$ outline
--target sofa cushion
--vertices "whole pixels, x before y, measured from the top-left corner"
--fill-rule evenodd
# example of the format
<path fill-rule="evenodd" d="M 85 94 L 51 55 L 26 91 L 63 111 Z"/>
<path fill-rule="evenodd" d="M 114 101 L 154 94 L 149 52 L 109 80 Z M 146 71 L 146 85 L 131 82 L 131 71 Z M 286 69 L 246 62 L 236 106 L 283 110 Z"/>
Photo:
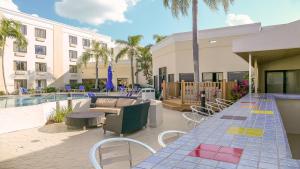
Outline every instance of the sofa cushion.
<path fill-rule="evenodd" d="M 119 114 L 121 110 L 121 108 L 111 107 L 97 107 L 95 108 L 90 108 L 89 111 L 91 112 L 95 112 L 110 113 L 114 113 Z"/>
<path fill-rule="evenodd" d="M 102 98 L 98 98 L 96 101 L 95 105 L 97 106 L 95 107 L 115 107 L 116 104 L 118 99 L 114 99 Z"/>
<path fill-rule="evenodd" d="M 119 98 L 116 104 L 116 107 L 120 108 L 121 107 L 132 105 L 137 101 L 133 99 Z"/>

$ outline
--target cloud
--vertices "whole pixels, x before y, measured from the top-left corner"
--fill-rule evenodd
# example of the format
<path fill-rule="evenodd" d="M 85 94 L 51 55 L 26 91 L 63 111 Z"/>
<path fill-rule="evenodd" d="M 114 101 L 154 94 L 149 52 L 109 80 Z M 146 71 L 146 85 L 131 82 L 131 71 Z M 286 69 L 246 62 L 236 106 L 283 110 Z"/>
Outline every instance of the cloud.
<path fill-rule="evenodd" d="M 18 6 L 11 0 L 0 0 L 0 7 L 3 8 L 8 9 L 14 11 L 19 11 Z"/>
<path fill-rule="evenodd" d="M 39 17 L 39 15 L 37 14 L 30 14 L 35 17 Z"/>
<path fill-rule="evenodd" d="M 85 27 L 80 28 L 88 31 L 91 31 L 97 33 L 98 31 L 99 30 L 95 28 Z"/>
<path fill-rule="evenodd" d="M 58 15 L 67 18 L 71 19 L 75 19 L 81 22 L 90 24 L 95 25 L 99 25 L 107 21 L 120 22 L 124 22 L 128 21 L 126 17 L 125 18 L 125 13 L 128 9 L 129 7 L 134 6 L 140 1 L 138 0 L 61 0 L 55 3 L 55 10 Z"/>
<path fill-rule="evenodd" d="M 232 26 L 247 24 L 254 23 L 254 22 L 248 15 L 238 14 L 228 14 L 227 16 L 226 23 L 227 25 Z"/>

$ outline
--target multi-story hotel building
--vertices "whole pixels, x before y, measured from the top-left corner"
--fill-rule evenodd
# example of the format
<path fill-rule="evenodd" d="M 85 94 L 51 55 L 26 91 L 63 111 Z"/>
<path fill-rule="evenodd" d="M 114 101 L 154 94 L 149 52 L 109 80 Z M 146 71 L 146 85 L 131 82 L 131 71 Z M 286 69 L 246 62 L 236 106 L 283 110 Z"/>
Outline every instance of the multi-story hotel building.
<path fill-rule="evenodd" d="M 58 88 L 63 88 L 67 84 L 78 82 L 87 81 L 91 82 L 95 80 L 95 64 L 91 63 L 85 68 L 78 70 L 76 66 L 78 59 L 85 50 L 90 48 L 92 40 L 96 40 L 106 44 L 110 48 L 114 48 L 114 43 L 110 37 L 101 34 L 56 22 L 46 19 L 19 12 L 11 11 L 6 9 L 0 8 L 1 17 L 18 21 L 22 24 L 22 31 L 28 41 L 28 45 L 27 48 L 20 48 L 14 43 L 14 39 L 8 38 L 5 47 L 4 55 L 0 62 L 3 61 L 0 65 L 0 91 L 5 91 L 5 84 L 8 92 L 11 93 L 18 90 L 19 87 L 34 88 L 39 87 L 43 88 L 47 86 L 52 86 Z M 118 64 L 118 66 L 113 67 L 114 74 L 113 79 L 114 84 L 130 82 L 130 65 L 127 59 L 123 59 Z M 102 81 L 105 81 L 107 74 L 107 68 L 101 62 L 100 66 L 99 77 Z"/>

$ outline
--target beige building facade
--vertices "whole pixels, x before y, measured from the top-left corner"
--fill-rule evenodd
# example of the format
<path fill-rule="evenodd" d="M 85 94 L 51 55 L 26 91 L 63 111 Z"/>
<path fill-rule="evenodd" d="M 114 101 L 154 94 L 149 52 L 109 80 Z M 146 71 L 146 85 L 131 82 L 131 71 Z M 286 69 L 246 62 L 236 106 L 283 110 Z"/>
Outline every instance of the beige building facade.
<path fill-rule="evenodd" d="M 83 52 L 90 48 L 93 40 L 99 41 L 105 44 L 110 48 L 115 48 L 117 53 L 120 47 L 115 45 L 114 41 L 110 37 L 105 35 L 56 22 L 50 20 L 20 12 L 11 11 L 6 9 L 0 8 L 1 17 L 18 21 L 22 24 L 22 31 L 28 42 L 28 46 L 24 49 L 19 49 L 14 43 L 14 39 L 8 38 L 5 47 L 4 55 L 0 55 L 0 90 L 9 93 L 14 93 L 18 91 L 20 87 L 24 87 L 28 89 L 45 88 L 49 86 L 64 90 L 64 86 L 68 84 L 87 82 L 93 83 L 95 80 L 95 63 L 92 59 L 86 67 L 82 67 L 81 70 L 77 68 L 77 62 Z M 131 82 L 130 71 L 130 63 L 126 57 L 117 63 L 112 61 L 113 69 L 113 81 L 114 85 L 123 84 L 127 85 Z M 100 66 L 99 77 L 105 84 L 107 77 L 107 68 L 101 61 Z M 140 73 L 140 83 L 145 83 L 144 79 Z"/>
<path fill-rule="evenodd" d="M 295 93 L 300 92 L 299 88 L 295 87 L 299 84 L 300 76 L 299 72 L 300 68 L 300 54 L 298 49 L 300 48 L 299 37 L 299 28 L 300 20 L 292 23 L 265 27 L 262 27 L 260 23 L 205 30 L 198 31 L 199 57 L 199 61 L 200 77 L 201 81 L 210 81 L 217 82 L 222 80 L 233 81 L 240 81 L 246 78 L 250 75 L 254 79 L 255 91 L 260 92 Z M 155 86 L 158 90 L 162 81 L 173 82 L 184 80 L 187 81 L 193 81 L 193 75 L 192 40 L 192 35 L 190 31 L 185 33 L 177 33 L 170 36 L 158 44 L 152 47 L 153 61 L 153 70 Z M 286 82 L 286 76 L 291 77 L 290 82 Z M 249 57 L 252 59 L 249 65 Z M 269 90 L 266 90 L 267 86 L 269 86 Z M 288 88 L 294 88 L 288 91 Z M 267 76 L 269 77 L 268 83 Z"/>

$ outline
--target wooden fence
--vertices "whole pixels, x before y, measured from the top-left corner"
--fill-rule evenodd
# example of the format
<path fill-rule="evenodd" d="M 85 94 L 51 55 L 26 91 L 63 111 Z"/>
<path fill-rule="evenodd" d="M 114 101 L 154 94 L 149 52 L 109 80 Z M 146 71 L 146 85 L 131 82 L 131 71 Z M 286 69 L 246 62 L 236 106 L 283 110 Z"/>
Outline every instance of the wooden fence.
<path fill-rule="evenodd" d="M 216 98 L 220 98 L 229 99 L 230 93 L 232 89 L 236 84 L 236 82 L 226 82 L 225 80 L 221 82 L 184 82 L 186 81 L 178 82 L 173 82 L 167 83 L 164 81 L 162 85 L 163 89 L 163 95 L 164 99 L 168 100 L 173 99 L 179 99 L 181 100 L 181 104 L 198 104 L 200 101 L 200 93 L 201 91 L 205 91 L 205 96 L 207 101 L 215 101 Z"/>

